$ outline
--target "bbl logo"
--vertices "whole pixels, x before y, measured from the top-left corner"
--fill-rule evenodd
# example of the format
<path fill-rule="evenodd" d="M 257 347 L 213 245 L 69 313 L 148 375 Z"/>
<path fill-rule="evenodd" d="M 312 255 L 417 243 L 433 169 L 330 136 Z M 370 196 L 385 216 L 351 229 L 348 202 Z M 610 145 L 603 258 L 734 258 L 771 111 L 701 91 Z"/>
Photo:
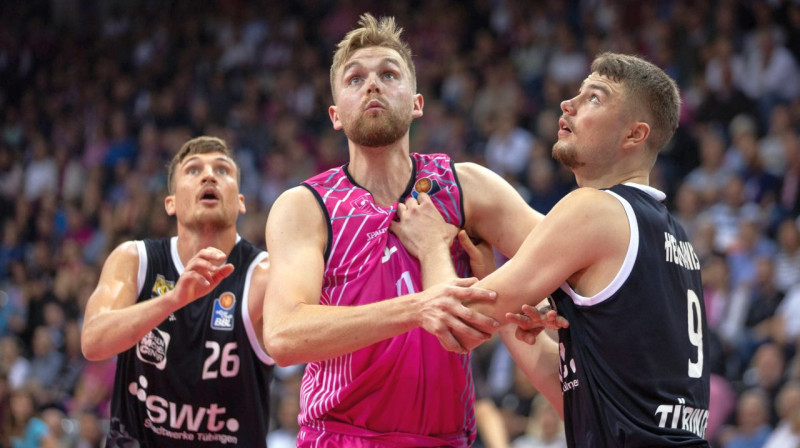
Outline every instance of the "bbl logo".
<path fill-rule="evenodd" d="M 233 293 L 229 292 L 223 292 L 219 298 L 215 299 L 211 319 L 211 328 L 217 330 L 232 331 L 234 326 L 234 312 L 236 299 Z"/>
<path fill-rule="evenodd" d="M 429 195 L 432 195 L 439 191 L 441 188 L 438 182 L 434 179 L 426 177 L 417 180 L 411 193 L 414 198 L 418 197 L 419 193 L 425 193 Z"/>

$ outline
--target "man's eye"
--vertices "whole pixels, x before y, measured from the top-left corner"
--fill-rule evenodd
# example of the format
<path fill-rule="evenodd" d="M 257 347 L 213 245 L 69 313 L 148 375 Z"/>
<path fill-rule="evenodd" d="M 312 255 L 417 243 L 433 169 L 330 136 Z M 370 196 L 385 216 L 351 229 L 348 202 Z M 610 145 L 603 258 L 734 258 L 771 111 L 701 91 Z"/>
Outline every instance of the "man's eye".
<path fill-rule="evenodd" d="M 360 77 L 354 76 L 348 80 L 348 84 L 354 85 L 360 83 L 361 79 Z"/>
<path fill-rule="evenodd" d="M 397 76 L 393 73 L 389 72 L 386 73 L 382 76 L 387 79 L 396 79 Z"/>
<path fill-rule="evenodd" d="M 589 100 L 590 102 L 599 103 L 599 97 L 596 95 L 591 95 Z"/>
<path fill-rule="evenodd" d="M 229 171 L 228 170 L 228 169 L 224 167 L 221 167 L 217 169 L 217 172 L 218 174 L 227 175 Z"/>
<path fill-rule="evenodd" d="M 193 175 L 199 173 L 199 169 L 194 167 L 192 167 L 187 169 L 187 173 Z"/>

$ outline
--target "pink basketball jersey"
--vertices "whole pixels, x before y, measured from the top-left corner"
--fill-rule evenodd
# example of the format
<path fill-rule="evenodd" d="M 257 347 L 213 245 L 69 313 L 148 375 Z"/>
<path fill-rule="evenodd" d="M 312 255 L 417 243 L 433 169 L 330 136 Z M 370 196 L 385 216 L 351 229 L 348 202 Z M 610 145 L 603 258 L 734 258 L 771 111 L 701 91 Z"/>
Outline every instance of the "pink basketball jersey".
<path fill-rule="evenodd" d="M 460 355 L 444 350 L 436 337 L 420 328 L 336 358 L 308 364 L 302 381 L 299 446 L 354 444 L 361 446 L 468 446 L 475 440 L 474 393 L 469 355 Z M 346 166 L 323 172 L 303 183 L 315 193 L 328 219 L 329 233 L 326 261 L 320 304 L 332 306 L 362 305 L 420 291 L 422 284 L 419 263 L 388 230 L 397 210 L 397 202 L 388 208 L 376 204 L 368 191 L 357 185 L 347 172 Z M 412 153 L 413 175 L 400 201 L 420 192 L 427 192 L 446 221 L 461 228 L 464 218 L 460 187 L 448 156 L 440 154 L 423 155 Z M 459 276 L 469 275 L 468 258 L 456 240 L 451 250 Z"/>

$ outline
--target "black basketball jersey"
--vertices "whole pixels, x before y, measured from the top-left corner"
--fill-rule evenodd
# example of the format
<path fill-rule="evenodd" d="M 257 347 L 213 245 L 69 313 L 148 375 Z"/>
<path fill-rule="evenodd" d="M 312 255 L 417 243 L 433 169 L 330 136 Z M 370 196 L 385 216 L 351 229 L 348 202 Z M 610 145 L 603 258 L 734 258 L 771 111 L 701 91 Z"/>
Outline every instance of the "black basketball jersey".
<path fill-rule="evenodd" d="M 240 237 L 227 260 L 235 266 L 234 272 L 226 278 L 209 294 L 176 311 L 143 338 L 132 348 L 118 355 L 108 447 L 265 447 L 269 424 L 269 389 L 274 363 L 261 346 L 249 315 L 247 304 L 251 277 L 255 266 L 268 255 Z M 169 239 L 136 241 L 139 251 L 139 295 L 137 301 L 154 300 L 174 287 L 184 269 L 177 252 L 177 237 Z"/>
<path fill-rule="evenodd" d="M 624 205 L 631 231 L 630 245 L 622 267 L 610 285 L 593 297 L 581 297 L 566 284 L 553 294 L 559 314 L 569 320 L 570 327 L 559 330 L 560 376 L 564 399 L 564 414 L 569 447 L 630 447 L 709 446 L 703 438 L 708 418 L 709 388 L 708 343 L 704 336 L 707 330 L 699 261 L 683 229 L 662 204 L 664 194 L 650 187 L 629 184 L 615 186 L 605 192 L 615 196 Z"/>

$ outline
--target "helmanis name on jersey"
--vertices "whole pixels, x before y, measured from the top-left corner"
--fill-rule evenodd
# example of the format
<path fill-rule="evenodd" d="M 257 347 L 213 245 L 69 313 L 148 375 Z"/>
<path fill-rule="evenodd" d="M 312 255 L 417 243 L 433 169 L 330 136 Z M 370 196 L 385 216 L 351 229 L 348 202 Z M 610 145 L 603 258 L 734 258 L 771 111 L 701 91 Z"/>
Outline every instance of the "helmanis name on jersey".
<path fill-rule="evenodd" d="M 678 241 L 675 236 L 668 232 L 664 232 L 665 238 L 665 243 L 666 261 L 671 262 L 690 270 L 700 270 L 700 266 L 699 259 L 690 243 L 685 241 Z"/>
<path fill-rule="evenodd" d="M 693 433 L 703 438 L 705 433 L 708 421 L 708 410 L 685 405 L 685 398 L 678 398 L 678 404 L 665 404 L 659 405 L 655 413 L 655 417 L 659 420 L 658 427 L 665 428 L 682 429 Z"/>

